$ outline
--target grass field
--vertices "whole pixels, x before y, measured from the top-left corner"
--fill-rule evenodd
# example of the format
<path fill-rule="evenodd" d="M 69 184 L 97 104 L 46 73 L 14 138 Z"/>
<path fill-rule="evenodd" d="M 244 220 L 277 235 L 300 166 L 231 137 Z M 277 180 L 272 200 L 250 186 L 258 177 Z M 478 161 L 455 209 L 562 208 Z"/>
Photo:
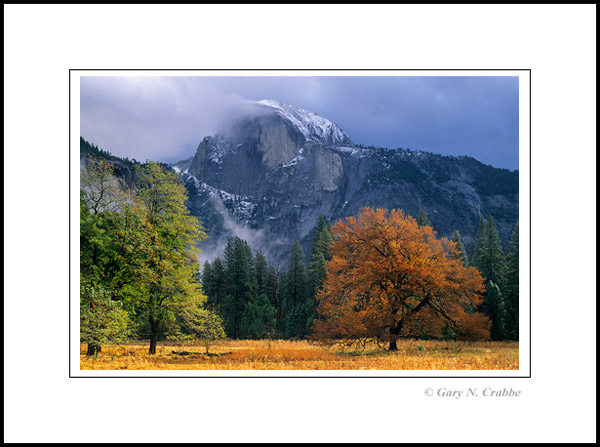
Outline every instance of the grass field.
<path fill-rule="evenodd" d="M 138 342 L 120 345 L 105 345 L 96 358 L 85 356 L 86 346 L 80 346 L 80 369 L 85 370 L 517 370 L 519 366 L 518 342 L 455 342 L 412 340 L 399 341 L 397 352 L 389 352 L 380 348 L 375 344 L 369 344 L 362 350 L 313 344 L 306 341 L 224 340 L 212 344 L 210 352 L 219 356 L 204 356 L 205 348 L 199 344 L 186 344 L 175 342 L 159 342 L 155 356 L 148 354 L 148 343 Z M 187 351 L 189 355 L 177 355 L 171 351 Z"/>

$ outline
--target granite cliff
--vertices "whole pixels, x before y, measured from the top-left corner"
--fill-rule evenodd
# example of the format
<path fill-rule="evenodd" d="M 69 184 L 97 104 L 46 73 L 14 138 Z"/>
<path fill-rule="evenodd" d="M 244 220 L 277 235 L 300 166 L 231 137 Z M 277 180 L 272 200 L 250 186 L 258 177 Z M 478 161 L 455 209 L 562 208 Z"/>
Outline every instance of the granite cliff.
<path fill-rule="evenodd" d="M 246 239 L 255 250 L 262 250 L 272 264 L 284 264 L 292 242 L 297 237 L 308 252 L 311 233 L 321 214 L 333 223 L 339 218 L 357 214 L 361 207 L 399 208 L 415 216 L 420 207 L 426 211 L 436 231 L 442 236 L 449 236 L 455 228 L 460 231 L 466 246 L 470 246 L 476 233 L 480 216 L 492 215 L 497 224 L 501 238 L 506 242 L 518 217 L 518 171 L 510 171 L 485 165 L 470 157 L 453 157 L 412 150 L 368 147 L 353 144 L 343 130 L 326 119 L 306 110 L 273 100 L 255 102 L 254 113 L 250 113 L 222 132 L 201 141 L 194 156 L 172 165 L 182 177 L 189 192 L 189 208 L 204 224 L 210 237 L 202 243 L 205 260 L 220 255 L 227 238 L 236 235 Z"/>

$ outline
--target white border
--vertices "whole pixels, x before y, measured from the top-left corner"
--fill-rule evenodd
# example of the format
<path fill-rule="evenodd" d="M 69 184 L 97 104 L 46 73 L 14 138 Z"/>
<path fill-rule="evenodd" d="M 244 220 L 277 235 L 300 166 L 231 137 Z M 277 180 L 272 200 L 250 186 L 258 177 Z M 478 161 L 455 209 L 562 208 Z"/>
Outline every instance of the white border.
<path fill-rule="evenodd" d="M 132 70 L 114 71 L 74 70 L 70 72 L 71 98 L 71 161 L 70 165 L 71 185 L 71 302 L 70 375 L 74 377 L 272 377 L 304 377 L 375 378 L 379 377 L 404 378 L 430 377 L 445 378 L 526 377 L 530 376 L 529 277 L 529 212 L 530 208 L 529 183 L 530 136 L 529 71 L 524 70 L 432 70 L 389 71 L 371 70 L 349 71 L 288 70 L 284 71 L 255 70 L 223 71 L 183 71 L 179 70 L 157 71 L 138 71 Z M 362 76 L 366 77 L 375 76 L 519 76 L 519 189 L 520 243 L 520 319 L 519 370 L 496 370 L 476 371 L 454 370 L 450 371 L 428 370 L 421 371 L 393 370 L 366 371 L 360 370 L 321 370 L 317 371 L 297 370 L 241 371 L 221 370 L 138 370 L 134 371 L 112 370 L 81 370 L 79 351 L 79 308 L 78 304 L 79 276 L 79 210 L 78 206 L 79 188 L 79 155 L 80 122 L 79 105 L 81 76 Z"/>
<path fill-rule="evenodd" d="M 509 442 L 594 443 L 596 439 L 596 57 L 596 5 L 57 5 L 4 5 L 4 186 L 5 261 L 4 266 L 4 442 L 28 442 L 347 442 L 390 443 Z M 252 68 L 277 66 L 346 68 L 524 67 L 532 69 L 532 349 L 532 377 L 528 379 L 286 380 L 186 380 L 70 379 L 68 375 L 68 181 L 67 90 L 69 68 L 133 67 Z M 512 386 L 523 391 L 520 399 L 436 399 L 422 394 L 425 387 L 472 387 Z"/>

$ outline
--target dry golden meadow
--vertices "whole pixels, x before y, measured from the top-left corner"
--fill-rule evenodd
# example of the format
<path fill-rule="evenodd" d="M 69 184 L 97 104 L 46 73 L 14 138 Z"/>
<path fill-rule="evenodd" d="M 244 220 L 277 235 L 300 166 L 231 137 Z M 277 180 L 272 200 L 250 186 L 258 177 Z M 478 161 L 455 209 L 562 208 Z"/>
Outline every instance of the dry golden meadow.
<path fill-rule="evenodd" d="M 367 344 L 364 349 L 343 348 L 339 345 L 325 346 L 304 341 L 264 340 L 223 340 L 214 343 L 209 350 L 219 356 L 205 356 L 205 348 L 200 344 L 184 344 L 180 342 L 159 342 L 155 356 L 148 354 L 148 343 L 139 342 L 120 345 L 105 345 L 96 358 L 86 356 L 86 346 L 82 344 L 80 348 L 80 366 L 82 370 L 517 370 L 519 366 L 518 342 L 470 342 L 407 340 L 399 341 L 397 352 L 389 352 L 380 348 L 375 344 Z M 189 355 L 176 355 L 171 351 L 187 351 Z"/>

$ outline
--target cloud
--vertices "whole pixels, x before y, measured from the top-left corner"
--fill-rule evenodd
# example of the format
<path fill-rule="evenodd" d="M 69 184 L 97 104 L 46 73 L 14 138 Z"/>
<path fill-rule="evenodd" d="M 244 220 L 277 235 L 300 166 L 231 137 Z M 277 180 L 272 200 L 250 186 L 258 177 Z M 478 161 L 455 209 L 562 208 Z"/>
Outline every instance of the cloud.
<path fill-rule="evenodd" d="M 81 135 L 85 138 L 116 155 L 143 160 L 147 159 L 173 162 L 192 155 L 200 141 L 206 136 L 214 134 L 224 125 L 249 108 L 249 101 L 232 92 L 219 92 L 185 78 L 158 77 L 81 77 Z"/>
<path fill-rule="evenodd" d="M 358 77 L 354 76 L 206 76 L 130 77 L 108 76 L 87 76 L 81 78 L 81 136 L 116 155 L 141 160 L 150 159 L 172 162 L 192 156 L 204 136 L 213 135 L 241 115 L 252 111 L 252 100 L 277 99 L 312 111 L 338 124 L 355 142 L 375 146 L 412 148 L 448 155 L 470 155 L 485 163 L 512 169 L 518 168 L 518 77 L 485 77 L 438 76 L 419 77 L 405 76 Z"/>

